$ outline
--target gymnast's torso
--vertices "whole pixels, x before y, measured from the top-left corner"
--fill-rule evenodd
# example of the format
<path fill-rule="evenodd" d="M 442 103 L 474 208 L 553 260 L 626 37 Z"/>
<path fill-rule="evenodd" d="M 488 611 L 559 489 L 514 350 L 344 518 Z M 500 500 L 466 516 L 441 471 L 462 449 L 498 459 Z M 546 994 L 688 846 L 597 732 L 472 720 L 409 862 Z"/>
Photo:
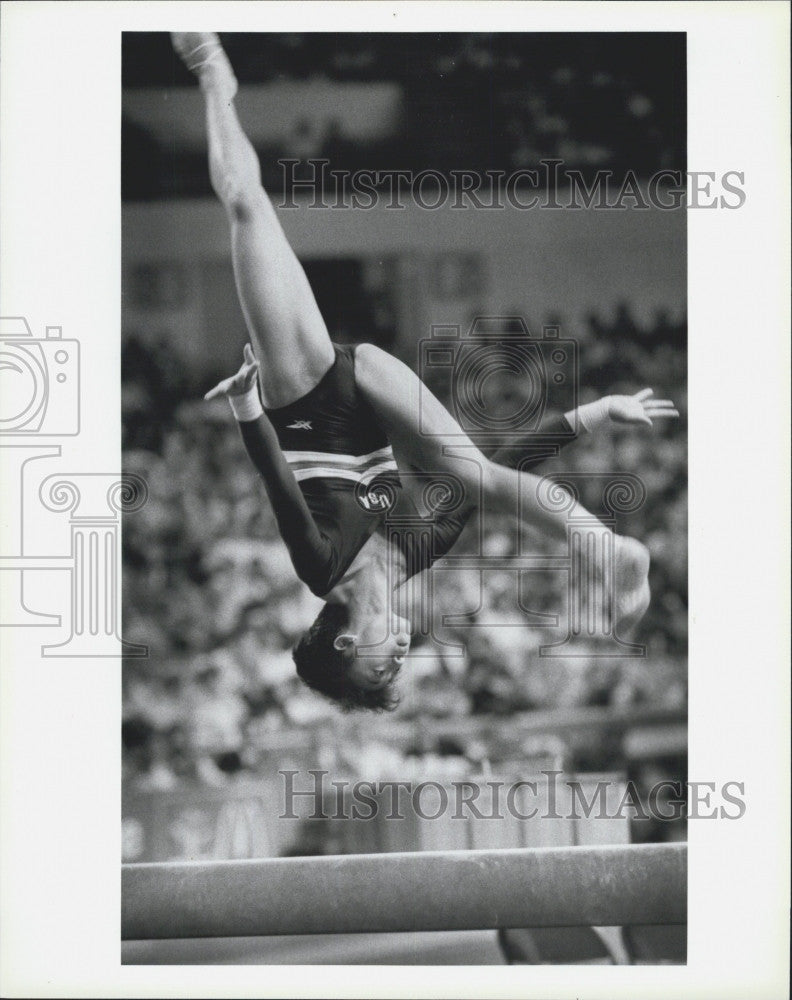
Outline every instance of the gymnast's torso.
<path fill-rule="evenodd" d="M 333 550 L 332 570 L 327 580 L 329 593 L 360 565 L 361 551 L 375 533 L 388 545 L 394 546 L 403 566 L 398 575 L 405 579 L 427 568 L 451 547 L 469 518 L 469 512 L 449 517 L 425 517 L 419 512 L 409 492 L 403 488 L 391 445 L 373 410 L 357 388 L 355 377 L 355 346 L 334 344 L 335 361 L 319 383 L 308 394 L 283 407 L 265 411 L 278 436 L 279 445 L 321 534 L 326 538 Z"/>

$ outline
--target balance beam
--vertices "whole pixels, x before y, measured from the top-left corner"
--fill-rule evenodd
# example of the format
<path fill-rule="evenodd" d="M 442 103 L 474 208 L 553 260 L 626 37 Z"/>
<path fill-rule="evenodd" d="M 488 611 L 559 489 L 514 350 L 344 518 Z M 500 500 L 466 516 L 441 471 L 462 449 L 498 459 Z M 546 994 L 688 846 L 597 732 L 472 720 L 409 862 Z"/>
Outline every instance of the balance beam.
<path fill-rule="evenodd" d="M 680 924 L 686 922 L 686 844 L 675 844 L 401 853 L 230 861 L 132 864 L 122 865 L 122 938 L 126 940 L 306 934 L 649 924 Z"/>

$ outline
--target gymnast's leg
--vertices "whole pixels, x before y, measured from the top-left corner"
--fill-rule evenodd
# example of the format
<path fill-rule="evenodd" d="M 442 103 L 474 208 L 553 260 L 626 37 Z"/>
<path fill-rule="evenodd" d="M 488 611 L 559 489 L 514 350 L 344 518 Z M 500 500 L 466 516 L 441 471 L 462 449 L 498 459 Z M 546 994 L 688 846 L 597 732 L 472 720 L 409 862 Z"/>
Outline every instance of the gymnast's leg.
<path fill-rule="evenodd" d="M 559 511 L 553 504 L 542 504 L 537 491 L 542 477 L 496 464 L 486 457 L 463 432 L 455 419 L 407 365 L 375 346 L 365 343 L 356 349 L 356 385 L 372 407 L 387 433 L 400 467 L 406 466 L 428 475 L 450 473 L 460 480 L 466 492 L 466 506 L 486 508 L 494 513 L 503 513 L 516 517 L 519 511 L 524 519 L 547 530 L 551 536 L 566 539 L 568 513 L 585 518 L 596 526 L 596 520 L 577 503 L 572 510 Z"/>
<path fill-rule="evenodd" d="M 334 349 L 303 269 L 288 242 L 268 196 L 262 187 L 258 157 L 241 126 L 233 101 L 237 86 L 234 75 L 217 35 L 210 33 L 179 33 L 172 35 L 174 47 L 187 66 L 198 76 L 205 101 L 211 184 L 226 211 L 231 231 L 232 257 L 238 296 L 260 365 L 263 400 L 267 407 L 281 407 L 301 397 L 314 387 L 334 362 Z"/>
<path fill-rule="evenodd" d="M 466 495 L 463 507 L 480 507 L 484 512 L 505 513 L 543 530 L 551 540 L 567 541 L 570 520 L 583 521 L 589 534 L 601 536 L 595 552 L 613 552 L 618 618 L 624 628 L 640 618 L 648 605 L 648 550 L 635 539 L 617 536 L 570 496 L 565 499 L 562 491 L 554 491 L 552 498 L 541 486 L 541 477 L 496 464 L 484 456 L 463 433 L 455 419 L 407 366 L 373 345 L 361 345 L 356 352 L 356 378 L 358 387 L 378 416 L 391 442 L 400 467 L 404 465 L 428 475 L 451 473 L 461 481 Z M 598 576 L 606 570 L 596 559 L 588 570 Z"/>

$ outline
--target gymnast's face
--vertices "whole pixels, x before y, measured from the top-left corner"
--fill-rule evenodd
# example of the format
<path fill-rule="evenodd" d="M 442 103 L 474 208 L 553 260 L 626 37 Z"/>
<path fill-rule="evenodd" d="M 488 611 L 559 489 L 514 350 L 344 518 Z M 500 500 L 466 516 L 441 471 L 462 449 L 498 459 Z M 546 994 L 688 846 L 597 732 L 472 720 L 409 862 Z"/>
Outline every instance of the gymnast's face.
<path fill-rule="evenodd" d="M 362 627 L 357 635 L 346 633 L 338 636 L 335 641 L 335 647 L 344 651 L 348 663 L 347 676 L 354 684 L 366 690 L 376 691 L 386 687 L 397 675 L 410 648 L 410 635 L 402 629 L 393 632 L 383 641 L 377 641 L 374 628 L 367 625 Z"/>

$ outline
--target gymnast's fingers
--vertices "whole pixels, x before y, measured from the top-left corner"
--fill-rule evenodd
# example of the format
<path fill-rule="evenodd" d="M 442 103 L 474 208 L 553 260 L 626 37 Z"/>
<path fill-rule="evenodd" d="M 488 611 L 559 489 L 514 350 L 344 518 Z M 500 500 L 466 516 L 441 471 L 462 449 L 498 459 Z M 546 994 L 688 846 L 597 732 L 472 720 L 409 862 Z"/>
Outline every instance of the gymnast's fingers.
<path fill-rule="evenodd" d="M 220 395 L 224 394 L 225 390 L 225 382 L 222 382 L 204 394 L 204 400 L 210 400 Z"/>

